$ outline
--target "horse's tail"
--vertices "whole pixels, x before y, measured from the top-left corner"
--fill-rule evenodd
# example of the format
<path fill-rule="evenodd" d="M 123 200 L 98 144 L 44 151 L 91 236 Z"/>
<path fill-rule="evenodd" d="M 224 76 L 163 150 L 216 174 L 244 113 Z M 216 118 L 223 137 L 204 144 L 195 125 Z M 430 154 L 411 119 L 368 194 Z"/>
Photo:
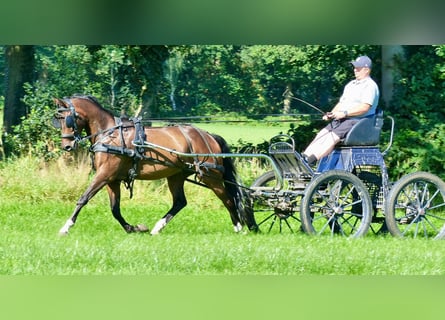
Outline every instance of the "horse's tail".
<path fill-rule="evenodd" d="M 239 217 L 242 223 L 246 224 L 249 230 L 256 231 L 259 229 L 255 221 L 253 213 L 253 209 L 250 201 L 250 197 L 247 196 L 239 185 L 235 166 L 232 157 L 223 157 L 223 165 L 224 169 L 223 178 L 225 182 L 225 187 L 229 195 L 233 200 L 238 212 Z M 214 139 L 216 140 L 220 147 L 222 153 L 232 153 L 229 146 L 223 137 L 215 134 L 211 134 Z"/>

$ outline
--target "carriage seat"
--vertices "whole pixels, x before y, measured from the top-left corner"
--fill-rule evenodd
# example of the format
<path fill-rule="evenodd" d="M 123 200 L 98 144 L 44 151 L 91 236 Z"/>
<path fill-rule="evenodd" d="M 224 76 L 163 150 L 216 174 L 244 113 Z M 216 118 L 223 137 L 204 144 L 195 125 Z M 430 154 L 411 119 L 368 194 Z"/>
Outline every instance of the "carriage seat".
<path fill-rule="evenodd" d="M 341 141 L 339 145 L 340 147 L 351 146 L 374 146 L 379 144 L 381 130 L 383 125 L 383 110 L 377 108 L 375 115 L 373 116 L 361 119 L 357 122 L 347 134 L 345 138 Z"/>

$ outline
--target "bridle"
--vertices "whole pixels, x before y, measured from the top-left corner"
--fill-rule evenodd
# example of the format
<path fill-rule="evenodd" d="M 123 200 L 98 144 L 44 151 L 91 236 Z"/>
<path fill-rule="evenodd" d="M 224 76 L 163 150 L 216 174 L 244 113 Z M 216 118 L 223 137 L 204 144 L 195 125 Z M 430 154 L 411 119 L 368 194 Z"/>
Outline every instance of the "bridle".
<path fill-rule="evenodd" d="M 62 133 L 61 136 L 62 139 L 69 139 L 74 141 L 74 148 L 79 142 L 101 135 L 105 133 L 111 134 L 117 128 L 123 128 L 120 120 L 118 125 L 99 131 L 94 134 L 83 136 L 81 135 L 81 131 L 78 126 L 77 120 L 82 119 L 76 111 L 74 106 L 70 99 L 62 99 L 68 107 L 58 105 L 57 113 L 52 120 L 53 127 L 60 129 L 61 127 L 61 120 L 65 120 L 65 125 L 67 128 L 72 129 L 72 133 L 66 134 Z M 64 112 L 70 112 L 67 116 L 63 117 L 62 114 Z"/>
<path fill-rule="evenodd" d="M 63 100 L 69 107 L 63 107 L 59 105 L 57 111 L 57 113 L 53 119 L 53 126 L 60 129 L 61 125 L 60 120 L 64 119 L 66 127 L 72 129 L 74 133 L 68 134 L 62 134 L 61 136 L 62 138 L 74 140 L 76 144 L 77 143 L 84 139 L 81 135 L 76 121 L 80 118 L 76 111 L 72 103 L 68 98 Z M 63 118 L 60 114 L 67 111 L 71 112 L 67 116 Z"/>

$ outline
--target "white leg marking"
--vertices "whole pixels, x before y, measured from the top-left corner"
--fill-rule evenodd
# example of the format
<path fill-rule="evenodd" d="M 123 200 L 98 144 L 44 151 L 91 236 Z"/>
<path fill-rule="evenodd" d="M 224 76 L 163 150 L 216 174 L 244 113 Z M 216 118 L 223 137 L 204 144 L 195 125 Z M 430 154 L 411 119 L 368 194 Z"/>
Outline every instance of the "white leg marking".
<path fill-rule="evenodd" d="M 156 235 L 160 233 L 162 229 L 166 226 L 167 223 L 165 218 L 162 218 L 156 223 L 151 232 L 151 235 Z"/>
<path fill-rule="evenodd" d="M 69 231 L 69 230 L 74 224 L 74 222 L 70 219 L 68 219 L 63 227 L 60 229 L 59 234 L 62 235 L 67 235 Z"/>
<path fill-rule="evenodd" d="M 237 233 L 241 231 L 242 230 L 242 226 L 239 222 L 235 225 L 234 226 L 234 231 Z"/>

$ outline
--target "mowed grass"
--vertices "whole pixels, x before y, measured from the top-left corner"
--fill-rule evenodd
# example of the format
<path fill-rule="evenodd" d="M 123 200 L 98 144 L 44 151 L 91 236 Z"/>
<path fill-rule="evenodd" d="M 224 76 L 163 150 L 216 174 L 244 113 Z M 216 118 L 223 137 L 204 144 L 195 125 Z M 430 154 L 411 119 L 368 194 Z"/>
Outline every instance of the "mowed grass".
<path fill-rule="evenodd" d="M 214 195 L 207 189 L 190 184 L 186 188 L 189 205 L 175 217 L 159 236 L 145 234 L 126 234 L 112 216 L 108 206 L 108 195 L 102 190 L 82 211 L 77 222 L 68 236 L 60 237 L 58 231 L 71 213 L 79 196 L 86 187 L 90 178 L 87 160 L 71 164 L 60 161 L 47 166 L 35 159 L 24 158 L 0 164 L 0 275 L 7 275 L 441 275 L 445 274 L 445 249 L 443 241 L 398 239 L 387 236 L 376 236 L 371 234 L 362 239 L 350 240 L 342 238 L 310 237 L 300 232 L 292 234 L 286 230 L 281 234 L 274 230 L 271 234 L 234 233 L 228 214 Z M 124 215 L 131 224 L 144 223 L 150 228 L 168 209 L 172 203 L 164 180 L 149 182 L 136 181 L 134 198 L 130 200 L 127 192 L 123 191 L 122 211 Z"/>
<path fill-rule="evenodd" d="M 250 143 L 254 144 L 254 145 L 268 141 L 275 135 L 283 133 L 287 133 L 290 127 L 288 122 L 282 122 L 270 123 L 267 125 L 256 125 L 252 123 L 229 123 L 217 122 L 215 123 L 197 123 L 196 126 L 212 133 L 220 135 L 225 138 L 228 143 L 233 145 L 237 145 L 239 141 Z"/>

